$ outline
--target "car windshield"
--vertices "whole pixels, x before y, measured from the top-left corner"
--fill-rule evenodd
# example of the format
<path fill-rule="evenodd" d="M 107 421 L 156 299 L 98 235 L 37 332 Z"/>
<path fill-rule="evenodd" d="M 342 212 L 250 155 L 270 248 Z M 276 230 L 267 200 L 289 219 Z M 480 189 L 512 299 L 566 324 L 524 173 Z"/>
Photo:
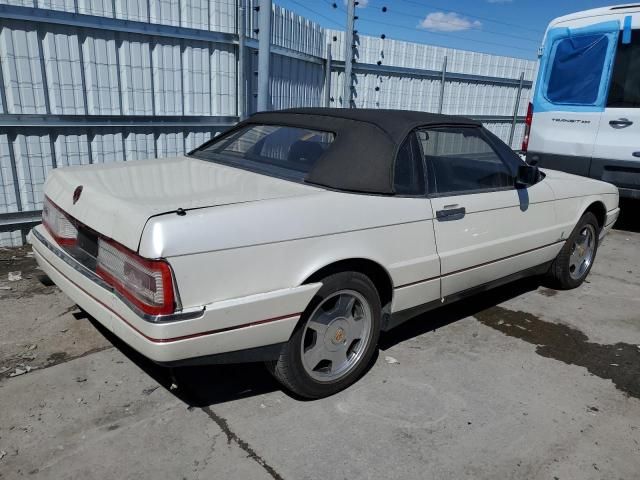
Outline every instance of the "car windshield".
<path fill-rule="evenodd" d="M 204 145 L 192 153 L 192 156 L 205 160 L 217 162 L 275 176 L 302 180 L 333 141 L 335 137 L 333 133 L 289 126 L 249 124 L 231 134 L 209 144 Z"/>

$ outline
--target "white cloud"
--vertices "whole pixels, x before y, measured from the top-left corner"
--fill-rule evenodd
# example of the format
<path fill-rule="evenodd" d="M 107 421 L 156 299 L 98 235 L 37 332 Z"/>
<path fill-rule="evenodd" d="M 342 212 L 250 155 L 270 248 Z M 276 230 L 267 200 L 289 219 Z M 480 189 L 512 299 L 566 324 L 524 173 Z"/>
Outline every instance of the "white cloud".
<path fill-rule="evenodd" d="M 357 8 L 365 8 L 368 6 L 369 2 L 369 0 L 357 0 L 358 2 Z M 344 5 L 346 6 L 348 5 L 348 1 L 347 0 L 343 0 Z"/>
<path fill-rule="evenodd" d="M 500 4 L 501 3 L 510 3 L 514 0 L 487 0 L 488 3 Z"/>
<path fill-rule="evenodd" d="M 431 31 L 438 31 L 447 32 L 460 31 L 479 28 L 483 25 L 479 20 L 472 20 L 459 15 L 453 12 L 448 13 L 442 12 L 436 12 L 428 14 L 419 24 L 418 27 Z"/>

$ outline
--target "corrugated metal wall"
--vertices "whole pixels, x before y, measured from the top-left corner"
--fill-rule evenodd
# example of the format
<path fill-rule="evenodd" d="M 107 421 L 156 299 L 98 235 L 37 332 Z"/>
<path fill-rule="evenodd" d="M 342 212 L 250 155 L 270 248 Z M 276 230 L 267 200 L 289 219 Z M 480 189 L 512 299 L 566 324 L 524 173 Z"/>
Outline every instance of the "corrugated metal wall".
<path fill-rule="evenodd" d="M 524 72 L 524 81 L 528 84 L 532 81 L 535 73 L 535 62 L 516 58 L 491 55 L 481 53 L 365 36 L 357 36 L 354 56 L 361 64 L 376 64 L 379 60 L 383 65 L 420 70 L 441 71 L 447 57 L 446 73 L 517 80 Z M 439 107 L 441 83 L 440 78 L 426 78 L 405 73 L 359 72 L 356 65 L 353 102 L 357 108 L 393 108 L 437 112 Z M 465 81 L 448 79 L 445 84 L 442 113 L 456 115 L 498 117 L 506 117 L 500 121 L 484 122 L 487 128 L 504 140 L 508 141 L 511 124 L 509 117 L 513 115 L 519 84 L 502 85 L 479 79 Z M 327 37 L 331 44 L 333 59 L 344 62 L 344 31 L 327 30 Z M 343 107 L 343 72 L 332 72 L 331 92 L 332 106 Z M 520 95 L 518 116 L 525 116 L 530 95 L 530 87 L 524 87 Z M 524 132 L 523 123 L 516 126 L 512 147 L 519 148 Z"/>
<path fill-rule="evenodd" d="M 42 186 L 49 170 L 61 166 L 173 156 L 192 149 L 238 120 L 238 95 L 237 0 L 36 0 L 0 0 L 0 214 L 41 209 Z M 334 60 L 343 60 L 343 33 L 323 28 L 309 20 L 275 5 L 272 12 L 271 100 L 273 109 L 324 104 L 326 44 L 330 43 Z M 526 81 L 533 77 L 534 62 L 391 40 L 359 36 L 356 62 L 373 66 L 380 60 L 384 66 L 440 71 L 445 55 L 448 60 L 447 72 L 516 79 L 524 72 Z M 441 85 L 439 77 L 393 72 L 369 71 L 355 71 L 354 103 L 356 107 L 391 108 L 438 111 Z M 445 84 L 443 113 L 504 117 L 487 123 L 487 127 L 504 140 L 508 139 L 518 86 L 474 79 L 469 81 L 451 78 Z M 249 112 L 256 110 L 258 0 L 247 0 L 246 14 L 247 52 L 247 104 Z M 338 64 L 331 74 L 330 96 L 332 106 L 342 106 L 343 75 Z M 0 245 L 15 245 L 23 242 L 20 232 L 0 233 Z M 519 115 L 525 115 L 529 92 L 526 87 L 521 97 Z M 520 123 L 515 130 L 514 146 L 521 141 L 523 129 Z"/>

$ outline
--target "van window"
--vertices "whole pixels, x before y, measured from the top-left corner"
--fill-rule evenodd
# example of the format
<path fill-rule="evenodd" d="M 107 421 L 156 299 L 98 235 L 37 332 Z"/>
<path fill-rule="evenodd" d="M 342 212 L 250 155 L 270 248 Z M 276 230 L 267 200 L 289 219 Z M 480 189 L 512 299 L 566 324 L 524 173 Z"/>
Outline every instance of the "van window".
<path fill-rule="evenodd" d="M 632 30 L 631 43 L 623 44 L 620 38 L 614 66 L 607 106 L 615 108 L 640 108 L 640 30 Z"/>
<path fill-rule="evenodd" d="M 555 104 L 584 105 L 594 105 L 598 99 L 600 83 L 609 45 L 609 38 L 604 34 L 589 34 L 560 39 L 556 44 L 546 90 L 546 96 L 549 101 Z"/>

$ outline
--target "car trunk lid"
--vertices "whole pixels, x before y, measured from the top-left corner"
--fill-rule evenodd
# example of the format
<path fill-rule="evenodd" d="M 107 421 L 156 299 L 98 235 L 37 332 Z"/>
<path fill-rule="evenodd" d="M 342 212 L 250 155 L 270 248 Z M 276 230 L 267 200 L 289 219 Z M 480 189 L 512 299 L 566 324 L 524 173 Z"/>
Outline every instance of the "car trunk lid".
<path fill-rule="evenodd" d="M 195 209 L 301 195 L 313 193 L 318 190 L 314 187 L 184 156 L 175 158 L 146 160 L 55 169 L 50 175 L 45 186 L 45 194 L 64 211 L 91 229 L 122 244 L 132 250 L 136 250 L 146 222 L 150 217 L 182 210 L 187 211 Z M 79 198 L 77 198 L 78 187 L 82 187 Z"/>

